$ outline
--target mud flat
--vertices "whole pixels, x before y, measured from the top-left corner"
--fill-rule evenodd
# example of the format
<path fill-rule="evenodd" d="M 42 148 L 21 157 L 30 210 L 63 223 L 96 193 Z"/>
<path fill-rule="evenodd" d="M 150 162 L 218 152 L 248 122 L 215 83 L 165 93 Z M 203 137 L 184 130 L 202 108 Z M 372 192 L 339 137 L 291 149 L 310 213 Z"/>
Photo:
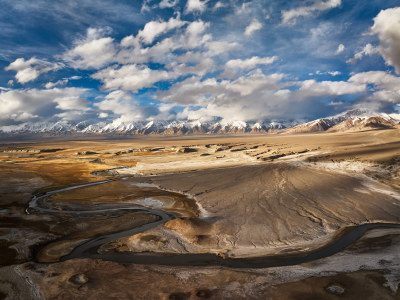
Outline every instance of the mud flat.
<path fill-rule="evenodd" d="M 134 252 L 191 253 L 214 253 L 234 257 L 245 257 L 275 254 L 292 249 L 299 251 L 306 251 L 327 243 L 339 229 L 352 225 L 377 222 L 400 222 L 400 209 L 399 200 L 395 198 L 397 192 L 382 184 L 376 183 L 381 189 L 369 189 L 362 178 L 310 167 L 301 167 L 287 163 L 274 163 L 190 172 L 149 177 L 147 179 L 164 189 L 177 191 L 193 195 L 203 210 L 203 215 L 200 219 L 188 218 L 180 218 L 169 221 L 164 225 L 148 231 L 146 234 L 166 241 L 162 248 L 144 238 L 145 233 L 114 242 L 115 247 L 127 247 Z"/>

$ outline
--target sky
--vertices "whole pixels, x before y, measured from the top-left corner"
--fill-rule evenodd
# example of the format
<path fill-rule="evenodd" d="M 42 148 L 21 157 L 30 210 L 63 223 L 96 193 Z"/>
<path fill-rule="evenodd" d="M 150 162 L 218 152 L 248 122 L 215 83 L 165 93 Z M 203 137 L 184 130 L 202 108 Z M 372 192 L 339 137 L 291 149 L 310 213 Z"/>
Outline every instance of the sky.
<path fill-rule="evenodd" d="M 400 103 L 400 6 L 398 0 L 308 0 L 300 1 L 172 0 L 50 0 L 0 0 L 0 128 L 47 122 L 81 122 L 117 124 L 156 120 L 243 121 L 270 121 L 310 120 L 333 115 L 355 108 L 363 108 L 389 113 L 398 111 Z"/>

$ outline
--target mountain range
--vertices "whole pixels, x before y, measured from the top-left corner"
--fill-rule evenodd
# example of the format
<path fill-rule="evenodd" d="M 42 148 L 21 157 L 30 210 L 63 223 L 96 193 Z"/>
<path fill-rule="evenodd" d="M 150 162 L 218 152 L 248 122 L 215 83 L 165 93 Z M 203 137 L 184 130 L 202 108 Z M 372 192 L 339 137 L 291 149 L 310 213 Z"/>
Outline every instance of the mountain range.
<path fill-rule="evenodd" d="M 239 121 L 225 122 L 218 120 L 207 122 L 200 122 L 199 120 L 173 121 L 124 122 L 114 121 L 110 123 L 103 122 L 91 123 L 86 121 L 74 123 L 66 121 L 50 122 L 26 123 L 18 125 L 0 127 L 0 134 L 3 136 L 11 136 L 23 134 L 35 135 L 66 135 L 70 134 L 89 135 L 149 135 L 153 134 L 168 135 L 219 134 L 274 133 L 306 133 L 328 131 L 326 132 L 354 131 L 361 130 L 390 128 L 396 126 L 400 121 L 400 114 L 389 114 L 360 109 L 353 109 L 334 116 L 319 119 L 309 122 L 302 120 L 280 121 L 273 121 L 267 120 L 261 121 Z"/>

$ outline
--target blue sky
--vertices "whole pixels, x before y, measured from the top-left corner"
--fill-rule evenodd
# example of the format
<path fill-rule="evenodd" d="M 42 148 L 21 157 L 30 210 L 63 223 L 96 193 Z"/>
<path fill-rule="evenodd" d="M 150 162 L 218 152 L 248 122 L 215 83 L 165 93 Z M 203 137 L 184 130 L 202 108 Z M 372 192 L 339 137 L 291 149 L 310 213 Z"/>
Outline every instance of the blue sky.
<path fill-rule="evenodd" d="M 125 123 L 154 120 L 200 120 L 245 121 L 313 119 L 336 114 L 346 110 L 359 107 L 388 112 L 397 110 L 400 100 L 400 9 L 398 1 L 360 0 L 262 1 L 169 0 L 119 1 L 93 0 L 77 1 L 22 0 L 18 1 L 0 0 L 1 7 L 0 16 L 0 127 L 41 122 L 78 122 L 84 120 L 94 123 Z"/>

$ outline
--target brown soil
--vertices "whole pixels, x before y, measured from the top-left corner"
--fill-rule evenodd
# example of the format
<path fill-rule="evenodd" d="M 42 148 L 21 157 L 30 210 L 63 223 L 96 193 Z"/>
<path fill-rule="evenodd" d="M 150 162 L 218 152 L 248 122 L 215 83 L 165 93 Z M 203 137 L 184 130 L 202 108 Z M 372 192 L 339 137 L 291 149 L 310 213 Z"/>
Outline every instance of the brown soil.
<path fill-rule="evenodd" d="M 133 244 L 117 242 L 119 250 L 166 252 L 213 252 L 239 256 L 248 256 L 264 253 L 310 248 L 326 243 L 335 232 L 346 225 L 377 221 L 399 221 L 399 200 L 364 185 L 358 175 L 364 173 L 391 187 L 396 192 L 400 192 L 400 127 L 396 129 L 346 133 L 330 133 L 295 135 L 217 136 L 179 137 L 131 137 L 109 140 L 98 138 L 82 141 L 69 141 L 65 139 L 34 141 L 27 143 L 4 143 L 0 145 L 0 264 L 8 265 L 34 259 L 32 249 L 38 249 L 42 261 L 54 261 L 80 242 L 93 236 L 148 222 L 148 216 L 123 216 L 88 218 L 72 218 L 67 215 L 25 214 L 25 209 L 33 194 L 58 188 L 102 180 L 90 172 L 125 166 L 130 168 L 115 171 L 128 176 L 138 174 L 163 176 L 130 179 L 99 186 L 57 194 L 52 197 L 53 204 L 71 205 L 139 201 L 149 198 L 161 201 L 164 209 L 184 216 L 155 229 L 126 239 Z M 296 267 L 261 271 L 245 270 L 241 271 L 218 268 L 184 268 L 139 266 L 84 259 L 50 264 L 29 263 L 22 265 L 4 266 L 0 268 L 0 298 L 37 298 L 38 292 L 46 299 L 97 299 L 101 298 L 136 299 L 335 299 L 395 299 L 400 297 L 386 287 L 382 273 L 375 271 L 362 271 L 325 277 L 330 268 L 317 270 L 324 263 L 319 261 L 306 267 L 315 274 L 287 278 L 282 275 L 287 269 L 296 272 Z M 355 244 L 347 250 L 358 255 L 375 254 L 398 243 L 397 235 L 373 238 Z M 333 170 L 318 168 L 319 163 L 371 164 L 374 168 L 351 171 L 340 166 Z M 153 189 L 134 189 L 128 182 L 153 182 L 172 192 Z M 340 296 L 332 294 L 325 288 L 336 284 L 346 291 Z M 385 273 L 394 266 L 394 262 L 380 264 Z M 80 284 L 70 280 L 75 275 L 88 280 Z M 202 207 L 198 207 L 193 199 L 183 196 L 180 192 L 191 194 Z M 358 261 L 351 259 L 343 263 L 343 268 Z M 292 164 L 304 159 L 308 166 Z"/>
<path fill-rule="evenodd" d="M 324 299 L 328 300 L 341 299 L 356 300 L 360 299 L 371 300 L 375 299 L 390 300 L 399 299 L 400 292 L 394 293 L 388 288 L 384 286 L 385 281 L 384 276 L 381 272 L 373 271 L 357 271 L 359 272 L 341 274 L 325 277 L 312 277 L 300 281 L 269 287 L 265 292 L 266 297 L 263 299 L 280 299 L 295 300 L 300 299 L 305 300 Z M 328 288 L 333 286 L 337 286 L 344 289 L 343 294 L 336 294 Z"/>

